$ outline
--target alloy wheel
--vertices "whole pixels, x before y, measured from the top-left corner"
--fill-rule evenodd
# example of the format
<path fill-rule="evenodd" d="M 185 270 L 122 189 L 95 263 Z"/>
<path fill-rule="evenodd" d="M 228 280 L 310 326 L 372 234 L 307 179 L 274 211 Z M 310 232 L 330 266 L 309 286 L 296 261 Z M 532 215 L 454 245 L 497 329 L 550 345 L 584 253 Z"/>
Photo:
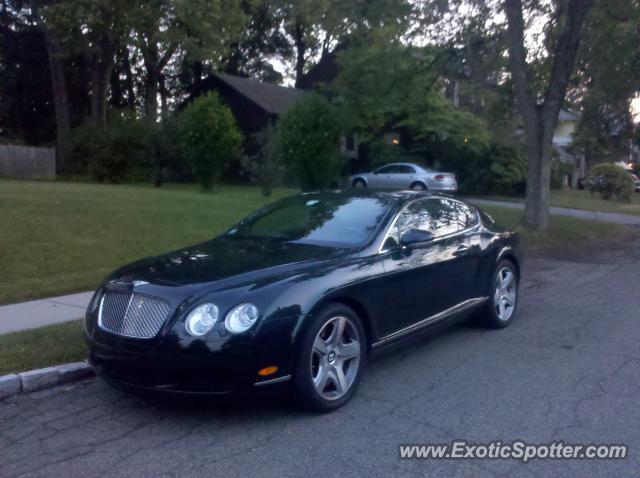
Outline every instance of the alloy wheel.
<path fill-rule="evenodd" d="M 502 267 L 499 271 L 496 277 L 496 285 L 494 297 L 494 305 L 498 318 L 503 321 L 506 321 L 510 319 L 513 313 L 516 304 L 517 296 L 517 285 L 514 273 L 509 267 Z"/>
<path fill-rule="evenodd" d="M 360 364 L 361 346 L 361 340 L 356 327 L 352 320 L 343 316 L 338 316 L 330 319 L 324 324 L 316 336 L 313 344 L 311 356 L 311 374 L 314 386 L 318 394 L 326 400 L 337 400 L 344 396 L 351 388 L 356 378 Z"/>

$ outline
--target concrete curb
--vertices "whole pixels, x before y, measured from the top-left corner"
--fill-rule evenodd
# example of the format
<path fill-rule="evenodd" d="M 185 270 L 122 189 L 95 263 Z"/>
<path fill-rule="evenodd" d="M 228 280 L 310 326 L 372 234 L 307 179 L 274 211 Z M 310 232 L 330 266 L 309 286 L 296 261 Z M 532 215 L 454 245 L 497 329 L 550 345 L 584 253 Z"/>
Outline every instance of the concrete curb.
<path fill-rule="evenodd" d="M 57 386 L 63 384 L 71 383 L 94 375 L 94 372 L 87 362 L 76 362 L 56 366 L 0 376 L 0 400 L 22 393 L 29 393 Z"/>

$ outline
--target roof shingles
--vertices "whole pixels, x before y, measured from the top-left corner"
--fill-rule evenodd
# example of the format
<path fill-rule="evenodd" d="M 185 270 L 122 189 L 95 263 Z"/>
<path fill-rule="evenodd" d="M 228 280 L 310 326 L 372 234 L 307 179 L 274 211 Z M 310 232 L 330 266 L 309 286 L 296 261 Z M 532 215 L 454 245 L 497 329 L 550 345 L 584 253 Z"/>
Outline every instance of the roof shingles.
<path fill-rule="evenodd" d="M 279 115 L 283 112 L 299 99 L 308 93 L 300 89 L 285 87 L 252 79 L 235 76 L 223 73 L 217 73 L 216 77 L 271 114 Z"/>

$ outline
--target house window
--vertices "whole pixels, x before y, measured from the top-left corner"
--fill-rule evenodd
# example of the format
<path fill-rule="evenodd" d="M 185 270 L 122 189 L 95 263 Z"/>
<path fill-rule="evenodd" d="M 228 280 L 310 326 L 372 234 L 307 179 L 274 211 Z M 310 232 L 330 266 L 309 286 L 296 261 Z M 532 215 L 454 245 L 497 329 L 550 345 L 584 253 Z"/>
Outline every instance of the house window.
<path fill-rule="evenodd" d="M 385 144 L 392 145 L 399 145 L 400 143 L 400 135 L 397 133 L 388 133 L 384 136 Z"/>

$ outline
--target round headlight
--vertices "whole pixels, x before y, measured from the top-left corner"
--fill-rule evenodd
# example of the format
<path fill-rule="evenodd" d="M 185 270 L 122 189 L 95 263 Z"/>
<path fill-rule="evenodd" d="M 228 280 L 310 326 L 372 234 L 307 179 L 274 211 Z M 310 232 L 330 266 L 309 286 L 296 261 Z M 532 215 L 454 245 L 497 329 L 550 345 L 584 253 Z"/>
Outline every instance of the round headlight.
<path fill-rule="evenodd" d="M 259 310 L 254 304 L 244 303 L 246 304 L 241 304 L 233 308 L 227 315 L 225 321 L 225 325 L 228 331 L 232 333 L 240 333 L 246 331 L 254 325 L 259 316 Z"/>
<path fill-rule="evenodd" d="M 201 336 L 209 332 L 218 320 L 219 312 L 217 306 L 211 303 L 206 303 L 200 305 L 191 311 L 187 317 L 185 323 L 186 330 L 190 335 L 197 336 Z"/>

